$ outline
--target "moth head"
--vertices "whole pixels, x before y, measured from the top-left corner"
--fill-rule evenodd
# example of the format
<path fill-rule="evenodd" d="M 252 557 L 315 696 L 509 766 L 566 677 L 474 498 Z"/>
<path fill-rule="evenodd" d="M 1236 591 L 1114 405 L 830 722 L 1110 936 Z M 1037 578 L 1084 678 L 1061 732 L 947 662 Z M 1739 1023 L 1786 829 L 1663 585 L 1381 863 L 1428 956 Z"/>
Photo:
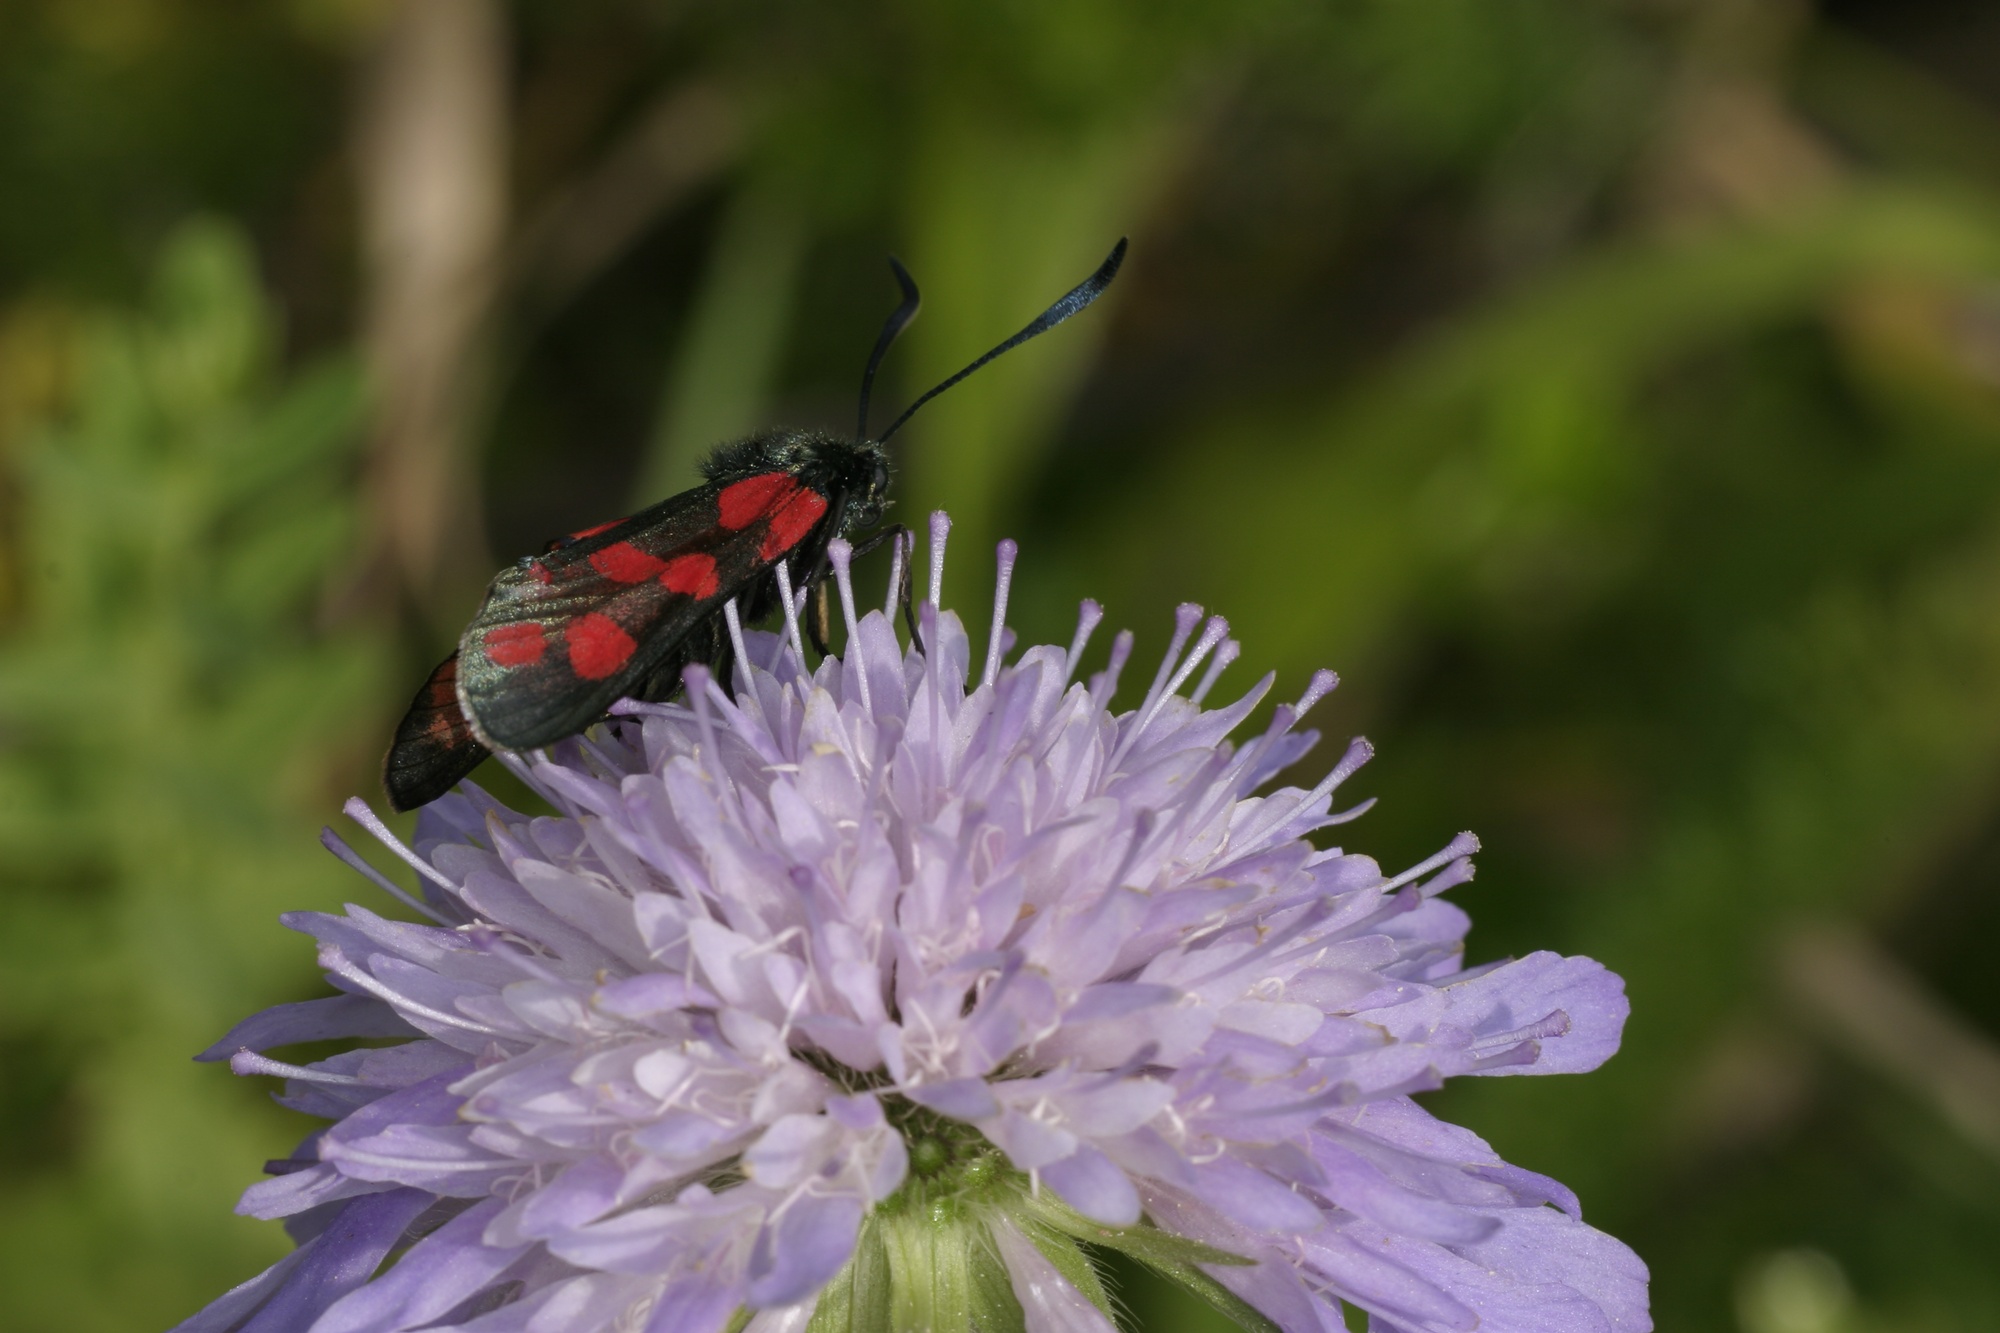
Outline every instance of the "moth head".
<path fill-rule="evenodd" d="M 856 529 L 871 528 L 880 522 L 889 502 L 888 495 L 892 474 L 886 451 L 877 446 L 867 450 L 859 461 L 865 472 L 848 505 L 847 525 Z"/>

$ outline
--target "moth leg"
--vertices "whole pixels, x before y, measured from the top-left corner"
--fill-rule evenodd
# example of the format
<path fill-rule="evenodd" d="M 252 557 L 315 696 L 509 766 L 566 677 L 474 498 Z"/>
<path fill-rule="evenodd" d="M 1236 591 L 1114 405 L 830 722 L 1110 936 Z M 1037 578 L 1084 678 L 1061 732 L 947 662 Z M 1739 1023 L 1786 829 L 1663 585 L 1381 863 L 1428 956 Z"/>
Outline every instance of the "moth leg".
<path fill-rule="evenodd" d="M 920 654 L 926 654 L 914 613 L 912 595 L 913 584 L 912 571 L 915 561 L 915 542 L 912 538 L 909 559 L 903 563 L 895 595 L 913 644 Z M 878 530 L 853 549 L 853 556 L 857 559 L 873 551 L 886 541 L 914 535 L 905 525 L 897 523 Z"/>
<path fill-rule="evenodd" d="M 858 559 L 870 553 L 892 538 L 909 535 L 910 531 L 904 524 L 897 523 L 882 528 L 852 547 L 852 558 Z"/>
<path fill-rule="evenodd" d="M 805 627 L 815 650 L 822 659 L 833 655 L 828 641 L 831 619 L 828 580 L 822 576 L 812 587 L 814 592 L 808 601 Z"/>

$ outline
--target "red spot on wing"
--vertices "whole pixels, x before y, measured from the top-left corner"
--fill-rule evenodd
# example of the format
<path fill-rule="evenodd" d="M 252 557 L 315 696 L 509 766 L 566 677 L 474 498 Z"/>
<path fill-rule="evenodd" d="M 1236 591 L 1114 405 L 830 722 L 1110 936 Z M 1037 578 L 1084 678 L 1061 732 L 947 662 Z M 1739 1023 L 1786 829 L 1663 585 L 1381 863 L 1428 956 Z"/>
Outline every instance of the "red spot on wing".
<path fill-rule="evenodd" d="M 550 570 L 538 560 L 531 561 L 528 568 L 531 575 L 539 584 L 548 585 L 553 582 L 553 576 Z"/>
<path fill-rule="evenodd" d="M 458 656 L 454 653 L 452 657 L 446 659 L 426 682 L 423 694 L 423 702 L 427 707 L 443 709 L 448 706 L 455 712 L 457 708 L 456 681 Z"/>
<path fill-rule="evenodd" d="M 771 516 L 769 527 L 761 544 L 759 554 L 762 560 L 771 561 L 794 546 L 806 535 L 828 508 L 826 499 L 810 489 L 801 487 L 795 490 Z"/>
<path fill-rule="evenodd" d="M 544 656 L 547 644 L 542 626 L 535 622 L 523 622 L 497 626 L 483 634 L 481 645 L 487 657 L 496 665 L 503 667 L 517 667 L 536 663 Z"/>
<path fill-rule="evenodd" d="M 577 676 L 587 680 L 601 680 L 615 674 L 631 657 L 636 647 L 633 638 L 608 617 L 598 612 L 590 612 L 579 617 L 568 626 L 565 633 L 569 663 Z"/>
<path fill-rule="evenodd" d="M 718 522 L 726 530 L 737 531 L 747 527 L 770 512 L 798 487 L 795 481 L 788 473 L 778 472 L 750 477 L 727 486 L 718 496 Z"/>
<path fill-rule="evenodd" d="M 588 557 L 588 563 L 600 574 L 616 582 L 625 583 L 640 583 L 652 578 L 668 566 L 658 558 L 640 550 L 629 542 L 621 541 L 602 548 Z"/>
<path fill-rule="evenodd" d="M 715 558 L 705 554 L 686 554 L 666 562 L 659 576 L 660 583 L 671 591 L 702 599 L 712 597 L 719 589 Z"/>
<path fill-rule="evenodd" d="M 589 527 L 569 534 L 569 539 L 573 541 L 587 538 L 609 530 L 624 520 L 612 520 Z"/>

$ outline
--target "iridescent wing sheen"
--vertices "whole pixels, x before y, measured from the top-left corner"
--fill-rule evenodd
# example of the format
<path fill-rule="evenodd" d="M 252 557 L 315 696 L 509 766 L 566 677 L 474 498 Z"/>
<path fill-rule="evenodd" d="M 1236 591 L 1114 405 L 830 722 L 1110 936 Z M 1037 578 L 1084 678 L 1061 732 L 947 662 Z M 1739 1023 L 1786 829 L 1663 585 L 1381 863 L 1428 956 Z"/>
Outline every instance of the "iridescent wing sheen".
<path fill-rule="evenodd" d="M 383 783 L 394 810 L 409 811 L 438 798 L 471 772 L 490 752 L 477 738 L 460 705 L 457 689 L 457 653 L 442 661 L 420 689 L 398 727 L 383 766 Z"/>
<path fill-rule="evenodd" d="M 579 732 L 602 716 L 613 701 L 639 693 L 656 671 L 688 656 L 676 651 L 694 630 L 707 630 L 727 599 L 753 590 L 821 523 L 830 500 L 783 470 L 695 488 L 603 529 L 589 530 L 505 571 L 493 581 L 484 603 L 460 640 L 457 694 L 481 741 L 512 751 L 542 746 Z"/>

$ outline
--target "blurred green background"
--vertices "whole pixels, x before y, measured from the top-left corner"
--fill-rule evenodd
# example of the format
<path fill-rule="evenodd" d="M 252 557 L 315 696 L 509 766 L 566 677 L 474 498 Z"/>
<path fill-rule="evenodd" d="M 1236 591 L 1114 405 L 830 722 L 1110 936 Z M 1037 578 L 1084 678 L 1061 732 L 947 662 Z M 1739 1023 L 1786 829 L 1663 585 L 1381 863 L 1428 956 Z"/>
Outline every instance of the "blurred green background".
<path fill-rule="evenodd" d="M 1179 599 L 1229 614 L 1251 675 L 1337 666 L 1348 680 L 1313 721 L 1378 742 L 1355 846 L 1404 863 L 1472 826 L 1487 844 L 1469 906 L 1478 958 L 1544 947 L 1594 954 L 1628 977 L 1635 1010 L 1622 1054 L 1587 1079 L 1484 1081 L 1431 1099 L 1522 1164 L 1560 1176 L 1652 1265 L 1661 1330 L 1826 1333 L 2000 1329 L 2000 366 L 2000 9 L 1967 0 L 1017 0 L 744 0 L 0 0 L 0 1327 L 27 1333 L 160 1329 L 284 1251 L 280 1229 L 231 1217 L 233 1196 L 301 1132 L 255 1085 L 187 1058 L 254 1007 L 318 993 L 309 950 L 274 915 L 370 894 L 314 844 L 346 794 L 369 793 L 388 728 L 500 559 L 683 486 L 709 443 L 765 423 L 844 426 L 900 253 L 924 283 L 927 311 L 890 364 L 879 417 L 1025 320 L 1129 232 L 1133 258 L 1103 306 L 943 397 L 901 437 L 900 514 L 955 513 L 952 600 L 983 602 L 994 538 L 1023 541 L 1013 621 L 1025 639 L 1063 638 L 1084 594 L 1157 650 Z M 1128 1284 L 1135 1327 L 1207 1331 L 1212 1317 Z"/>

